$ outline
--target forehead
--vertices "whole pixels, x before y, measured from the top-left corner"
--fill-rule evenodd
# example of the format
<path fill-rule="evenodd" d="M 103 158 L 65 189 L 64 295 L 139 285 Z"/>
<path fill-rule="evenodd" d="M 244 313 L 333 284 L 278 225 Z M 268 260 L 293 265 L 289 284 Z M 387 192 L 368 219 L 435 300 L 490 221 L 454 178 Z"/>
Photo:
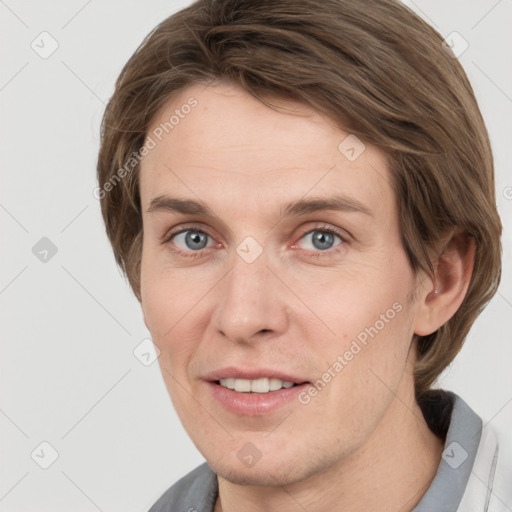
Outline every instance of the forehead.
<path fill-rule="evenodd" d="M 270 100 L 274 104 L 292 110 L 294 114 L 278 112 L 268 107 L 239 87 L 224 83 L 214 86 L 192 85 L 184 89 L 167 101 L 152 121 L 147 134 L 156 144 L 142 160 L 140 182 L 143 207 L 147 206 L 153 197 L 164 194 L 179 195 L 202 200 L 215 208 L 229 205 L 235 210 L 242 206 L 245 212 L 252 203 L 255 208 L 272 204 L 279 205 L 308 195 L 327 196 L 337 192 L 349 195 L 369 205 L 374 213 L 390 215 L 394 205 L 385 155 L 375 147 L 361 141 L 306 105 L 290 101 Z"/>

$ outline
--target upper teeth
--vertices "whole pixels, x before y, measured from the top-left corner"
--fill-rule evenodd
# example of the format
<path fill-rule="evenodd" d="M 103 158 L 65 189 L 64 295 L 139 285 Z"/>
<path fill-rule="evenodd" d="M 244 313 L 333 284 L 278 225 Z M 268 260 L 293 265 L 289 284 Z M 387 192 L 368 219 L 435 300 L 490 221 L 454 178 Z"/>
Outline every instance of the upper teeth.
<path fill-rule="evenodd" d="M 285 381 L 275 378 L 262 378 L 253 380 L 243 379 L 228 378 L 226 379 L 220 379 L 220 385 L 238 392 L 246 392 L 265 393 L 283 388 L 289 388 L 293 386 L 294 382 Z"/>

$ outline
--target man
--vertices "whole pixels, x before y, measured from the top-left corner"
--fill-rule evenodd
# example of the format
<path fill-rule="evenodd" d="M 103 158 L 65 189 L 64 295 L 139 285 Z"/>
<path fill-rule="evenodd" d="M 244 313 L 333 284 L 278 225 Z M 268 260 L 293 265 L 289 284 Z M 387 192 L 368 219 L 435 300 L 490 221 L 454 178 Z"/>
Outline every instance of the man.
<path fill-rule="evenodd" d="M 204 512 L 325 510 L 436 511 L 504 510 L 512 504 L 512 475 L 495 433 L 456 394 L 432 389 L 435 379 L 454 358 L 477 316 L 495 293 L 500 279 L 500 220 L 496 210 L 492 158 L 485 126 L 464 71 L 433 29 L 395 0 L 288 0 L 282 1 L 202 0 L 168 18 L 149 35 L 123 69 L 105 113 L 98 169 L 103 215 L 114 252 L 142 306 L 144 320 L 159 351 L 162 375 L 182 424 L 207 462 L 176 483 L 152 506 L 152 512 L 187 510 Z"/>

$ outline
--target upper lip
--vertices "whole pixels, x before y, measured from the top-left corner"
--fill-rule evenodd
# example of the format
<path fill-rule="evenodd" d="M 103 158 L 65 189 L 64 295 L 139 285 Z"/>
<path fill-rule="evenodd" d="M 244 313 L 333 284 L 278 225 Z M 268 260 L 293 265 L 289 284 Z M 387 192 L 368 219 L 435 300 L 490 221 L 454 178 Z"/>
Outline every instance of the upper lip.
<path fill-rule="evenodd" d="M 300 376 L 288 374 L 278 370 L 262 368 L 255 368 L 245 369 L 231 366 L 213 371 L 203 376 L 203 379 L 209 381 L 216 381 L 229 378 L 253 380 L 264 378 L 276 378 L 281 380 L 300 384 L 308 381 Z"/>

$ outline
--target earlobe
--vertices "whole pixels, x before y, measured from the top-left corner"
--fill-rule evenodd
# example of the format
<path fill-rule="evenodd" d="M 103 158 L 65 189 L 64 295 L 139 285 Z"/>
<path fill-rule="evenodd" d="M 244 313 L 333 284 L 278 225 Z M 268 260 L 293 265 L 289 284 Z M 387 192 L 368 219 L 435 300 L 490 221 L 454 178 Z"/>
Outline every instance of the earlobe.
<path fill-rule="evenodd" d="M 475 239 L 466 233 L 454 232 L 435 263 L 435 273 L 431 278 L 429 287 L 424 287 L 418 297 L 418 306 L 414 328 L 415 335 L 425 336 L 433 333 L 443 325 L 456 313 L 463 301 L 468 289 L 473 270 L 476 245 Z"/>

